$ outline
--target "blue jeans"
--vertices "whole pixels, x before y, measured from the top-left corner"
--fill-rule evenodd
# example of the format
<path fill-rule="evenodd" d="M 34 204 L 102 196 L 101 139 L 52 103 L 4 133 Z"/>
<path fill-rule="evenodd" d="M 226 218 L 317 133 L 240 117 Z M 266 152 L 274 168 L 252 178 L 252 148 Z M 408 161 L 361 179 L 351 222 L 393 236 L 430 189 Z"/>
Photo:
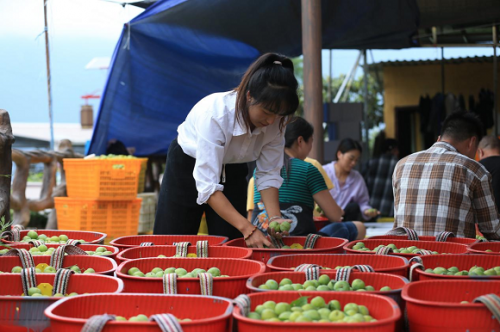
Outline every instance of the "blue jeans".
<path fill-rule="evenodd" d="M 321 229 L 317 234 L 324 236 L 342 238 L 352 241 L 356 240 L 358 235 L 358 231 L 355 225 L 351 222 L 347 221 L 348 222 L 334 222 L 329 224 Z"/>

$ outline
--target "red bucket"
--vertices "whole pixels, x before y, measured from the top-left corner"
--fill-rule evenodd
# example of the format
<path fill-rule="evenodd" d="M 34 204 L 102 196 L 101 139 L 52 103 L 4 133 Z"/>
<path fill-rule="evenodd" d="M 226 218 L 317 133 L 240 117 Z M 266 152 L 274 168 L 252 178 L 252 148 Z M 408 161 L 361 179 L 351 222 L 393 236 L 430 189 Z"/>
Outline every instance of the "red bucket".
<path fill-rule="evenodd" d="M 228 240 L 228 237 L 218 236 L 184 235 L 136 235 L 134 236 L 125 236 L 117 238 L 111 241 L 110 244 L 116 247 L 121 251 L 126 249 L 140 246 L 141 243 L 146 242 L 151 242 L 155 245 L 173 245 L 174 242 L 189 242 L 195 246 L 197 241 L 208 241 L 209 246 L 219 246 Z"/>
<path fill-rule="evenodd" d="M 119 251 L 118 248 L 111 246 L 107 245 L 95 244 L 81 244 L 77 246 L 84 251 L 95 251 L 97 248 L 102 247 L 106 248 L 107 251 L 111 251 L 113 253 L 110 255 L 98 255 L 96 256 L 107 257 L 116 260 L 116 257 Z M 12 248 L 24 249 L 28 250 L 34 247 L 32 244 L 28 243 L 29 244 L 21 243 L 16 243 L 8 246 Z M 47 248 L 52 248 L 50 247 L 56 248 L 62 245 L 63 244 L 46 244 Z"/>
<path fill-rule="evenodd" d="M 119 262 L 128 261 L 141 258 L 156 258 L 160 255 L 164 255 L 168 257 L 174 256 L 176 252 L 176 246 L 147 246 L 145 247 L 138 247 L 126 249 L 118 254 L 117 258 Z M 248 259 L 252 253 L 252 249 L 248 248 L 229 247 L 219 246 L 208 246 L 208 257 L 215 258 L 233 258 Z M 188 254 L 192 253 L 196 254 L 196 246 L 188 246 Z"/>
<path fill-rule="evenodd" d="M 500 255 L 500 242 L 479 242 L 473 244 L 469 246 L 468 251 L 470 253 L 476 254 L 495 255 Z M 492 252 L 488 252 L 485 250 L 492 250 Z"/>
<path fill-rule="evenodd" d="M 82 271 L 88 268 L 93 268 L 96 274 L 111 275 L 115 272 L 117 265 L 115 261 L 106 257 L 83 255 L 69 255 L 64 257 L 63 268 L 78 265 Z M 22 265 L 20 258 L 16 256 L 0 257 L 0 271 L 10 273 L 13 267 Z M 50 256 L 33 256 L 35 266 L 41 263 L 50 264 Z"/>
<path fill-rule="evenodd" d="M 291 302 L 302 296 L 308 296 L 310 297 L 321 296 L 328 302 L 335 299 L 339 301 L 342 306 L 348 303 L 353 302 L 359 305 L 364 305 L 369 309 L 371 316 L 378 320 L 375 322 L 351 323 L 347 324 L 339 323 L 320 323 L 302 322 L 298 323 L 292 322 L 270 322 L 247 318 L 241 315 L 239 307 L 235 306 L 233 313 L 237 326 L 239 332 L 292 332 L 315 331 L 333 331 L 394 332 L 396 327 L 396 322 L 401 318 L 401 312 L 396 302 L 388 297 L 358 292 L 292 292 L 294 291 L 286 292 L 275 291 L 269 292 L 252 293 L 248 295 L 251 301 L 251 311 L 255 310 L 256 306 L 271 300 L 277 302 Z"/>
<path fill-rule="evenodd" d="M 427 255 L 421 257 L 423 263 L 424 269 L 442 267 L 447 269 L 451 267 L 457 267 L 460 271 L 469 269 L 474 266 L 480 266 L 486 269 L 492 268 L 500 265 L 500 256 L 496 255 Z M 451 279 L 455 280 L 474 279 L 489 279 L 500 280 L 500 276 L 490 276 L 486 275 L 482 276 L 472 276 L 464 275 L 466 276 L 444 275 L 429 273 L 417 268 L 413 270 L 413 281 L 424 280 L 446 280 Z"/>
<path fill-rule="evenodd" d="M 344 251 L 342 247 L 349 241 L 345 239 L 332 237 L 319 237 L 317 240 L 313 249 L 290 249 L 262 248 L 252 248 L 253 252 L 250 259 L 266 263 L 273 257 L 284 255 L 299 254 L 337 253 L 343 253 Z M 303 246 L 307 237 L 300 237 L 290 236 L 283 239 L 284 244 L 290 246 L 295 243 L 297 243 Z M 242 247 L 246 248 L 246 244 L 243 238 L 232 240 L 223 244 L 223 246 L 229 246 Z"/>
<path fill-rule="evenodd" d="M 23 292 L 20 275 L 12 274 L 0 274 L 0 331 L 12 331 L 23 328 L 19 331 L 37 331 L 50 331 L 49 319 L 44 314 L 44 310 L 51 304 L 61 299 L 57 297 L 26 297 L 20 296 Z M 67 293 L 76 292 L 80 294 L 87 293 L 119 293 L 123 288 L 123 282 L 117 278 L 100 275 L 81 275 L 73 274 L 69 280 Z M 54 284 L 55 274 L 37 274 L 36 278 L 38 283 L 47 283 Z"/>
<path fill-rule="evenodd" d="M 128 318 L 141 314 L 149 316 L 156 314 L 169 313 L 180 319 L 188 318 L 193 321 L 182 321 L 180 324 L 184 332 L 230 332 L 231 320 L 231 313 L 233 306 L 231 300 L 219 297 L 180 295 L 136 294 L 100 294 L 98 295 L 86 295 L 64 299 L 50 306 L 45 312 L 51 323 L 53 332 L 80 332 L 88 318 L 94 315 L 112 314 Z M 155 322 L 143 322 L 111 321 L 106 324 L 101 332 L 156 332 L 161 330 Z"/>
<path fill-rule="evenodd" d="M 159 277 L 150 278 L 133 276 L 127 274 L 128 270 L 133 267 L 137 267 L 144 273 L 151 271 L 154 267 L 159 267 L 164 270 L 170 267 L 183 268 L 190 271 L 196 268 L 201 268 L 207 270 L 212 267 L 218 267 L 223 275 L 229 275 L 229 277 L 213 278 L 213 295 L 234 298 L 243 293 L 247 293 L 246 282 L 249 277 L 264 272 L 266 266 L 262 263 L 244 259 L 222 258 L 144 258 L 121 263 L 117 270 L 116 275 L 124 281 L 124 292 L 129 293 L 163 293 L 163 279 Z M 186 294 L 197 295 L 201 294 L 200 283 L 199 278 L 177 278 L 177 290 L 179 294 Z"/>
<path fill-rule="evenodd" d="M 313 219 L 315 227 L 318 232 L 324 227 L 330 223 L 328 218 L 324 217 L 314 217 Z"/>
<path fill-rule="evenodd" d="M 374 268 L 375 272 L 385 273 L 399 275 L 405 277 L 408 275 L 409 263 L 405 258 L 386 255 L 374 255 L 334 254 L 319 254 L 317 255 L 290 255 L 274 257 L 270 260 L 269 260 L 267 265 L 270 270 L 274 272 L 285 271 L 293 271 L 294 268 L 302 264 L 315 264 L 333 269 L 338 266 L 370 265 Z"/>
<path fill-rule="evenodd" d="M 468 331 L 472 332 L 487 331 L 500 331 L 500 325 L 483 303 L 471 303 L 474 299 L 480 296 L 493 293 L 500 296 L 500 281 L 448 280 L 429 280 L 409 283 L 403 288 L 402 296 L 406 303 L 410 332 L 445 332 Z M 470 302 L 462 305 L 460 301 Z"/>
<path fill-rule="evenodd" d="M 39 235 L 44 234 L 49 237 L 54 236 L 66 235 L 69 239 L 76 240 L 83 240 L 87 243 L 103 244 L 107 234 L 96 232 L 85 231 L 63 230 L 52 230 L 38 229 L 34 231 L 36 231 Z M 21 230 L 20 233 L 20 237 L 21 239 L 28 234 L 29 230 Z M 2 238 L 2 242 L 7 243 L 20 243 L 18 242 L 8 241 L 3 239 Z"/>
<path fill-rule="evenodd" d="M 429 241 L 396 240 L 380 239 L 367 239 L 363 240 L 358 240 L 350 242 L 344 246 L 345 252 L 353 254 L 376 254 L 372 251 L 363 251 L 352 249 L 355 244 L 362 241 L 367 249 L 368 248 L 372 250 L 379 245 L 385 245 L 394 244 L 398 248 L 414 246 L 418 247 L 418 248 L 432 251 L 436 251 L 441 254 L 445 253 L 448 254 L 463 254 L 467 253 L 467 245 L 456 243 Z M 390 255 L 395 255 L 409 258 L 420 255 L 417 254 L 407 253 L 392 253 L 391 251 Z"/>

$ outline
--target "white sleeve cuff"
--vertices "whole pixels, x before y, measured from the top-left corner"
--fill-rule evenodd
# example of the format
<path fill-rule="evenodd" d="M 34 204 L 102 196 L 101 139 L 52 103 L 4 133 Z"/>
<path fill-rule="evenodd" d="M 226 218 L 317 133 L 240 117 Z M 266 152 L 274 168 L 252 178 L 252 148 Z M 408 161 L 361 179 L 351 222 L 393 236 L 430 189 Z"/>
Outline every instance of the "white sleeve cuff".
<path fill-rule="evenodd" d="M 211 196 L 215 191 L 223 191 L 224 187 L 223 185 L 219 184 L 212 184 L 208 189 L 207 191 L 202 192 L 198 192 L 197 204 L 202 205 L 206 203 Z"/>
<path fill-rule="evenodd" d="M 283 180 L 279 174 L 277 177 L 272 175 L 266 175 L 256 180 L 255 179 L 257 189 L 259 192 L 266 189 L 271 188 L 275 188 L 279 189 L 281 187 Z"/>

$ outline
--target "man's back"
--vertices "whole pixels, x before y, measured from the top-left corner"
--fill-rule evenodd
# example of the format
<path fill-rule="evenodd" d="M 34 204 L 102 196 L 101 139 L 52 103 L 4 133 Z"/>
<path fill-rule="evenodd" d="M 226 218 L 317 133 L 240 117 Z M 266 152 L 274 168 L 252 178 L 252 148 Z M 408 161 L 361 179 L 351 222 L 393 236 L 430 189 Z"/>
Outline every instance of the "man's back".
<path fill-rule="evenodd" d="M 421 235 L 436 235 L 443 231 L 449 231 L 460 237 L 475 237 L 475 222 L 479 224 L 480 229 L 487 238 L 494 239 L 500 238 L 499 231 L 498 214 L 496 210 L 492 195 L 490 175 L 479 163 L 459 153 L 451 144 L 444 142 L 437 142 L 430 149 L 413 154 L 401 160 L 396 166 L 393 176 L 393 181 L 395 204 L 395 227 L 402 226 L 414 229 Z"/>

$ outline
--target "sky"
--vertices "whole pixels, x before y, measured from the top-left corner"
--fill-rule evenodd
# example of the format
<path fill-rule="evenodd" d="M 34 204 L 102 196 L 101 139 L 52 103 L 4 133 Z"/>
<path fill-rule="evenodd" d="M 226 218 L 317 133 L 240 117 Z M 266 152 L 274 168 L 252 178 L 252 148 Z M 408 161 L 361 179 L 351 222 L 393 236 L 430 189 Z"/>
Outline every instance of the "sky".
<path fill-rule="evenodd" d="M 86 65 L 95 57 L 111 57 L 125 23 L 142 12 L 140 8 L 128 5 L 124 7 L 118 4 L 102 0 L 47 0 L 49 33 L 53 118 L 55 123 L 78 123 L 80 119 L 80 108 L 85 102 L 80 96 L 88 94 L 101 94 L 106 81 L 107 70 L 85 69 Z M 49 116 L 45 46 L 43 0 L 0 0 L 0 108 L 8 110 L 12 122 L 49 122 Z M 423 49 L 389 50 L 374 50 L 368 57 L 369 63 L 384 61 L 436 59 L 441 57 L 441 49 L 427 48 Z M 333 77 L 350 72 L 358 53 L 358 50 L 333 50 L 332 55 L 332 69 Z M 494 54 L 491 48 L 449 48 L 444 51 L 445 58 L 454 58 L 468 56 L 490 56 Z M 329 51 L 325 50 L 323 54 L 322 68 L 324 77 L 330 74 Z M 94 108 L 94 116 L 97 116 L 98 100 L 88 101 Z M 361 69 L 356 74 L 361 75 Z"/>

